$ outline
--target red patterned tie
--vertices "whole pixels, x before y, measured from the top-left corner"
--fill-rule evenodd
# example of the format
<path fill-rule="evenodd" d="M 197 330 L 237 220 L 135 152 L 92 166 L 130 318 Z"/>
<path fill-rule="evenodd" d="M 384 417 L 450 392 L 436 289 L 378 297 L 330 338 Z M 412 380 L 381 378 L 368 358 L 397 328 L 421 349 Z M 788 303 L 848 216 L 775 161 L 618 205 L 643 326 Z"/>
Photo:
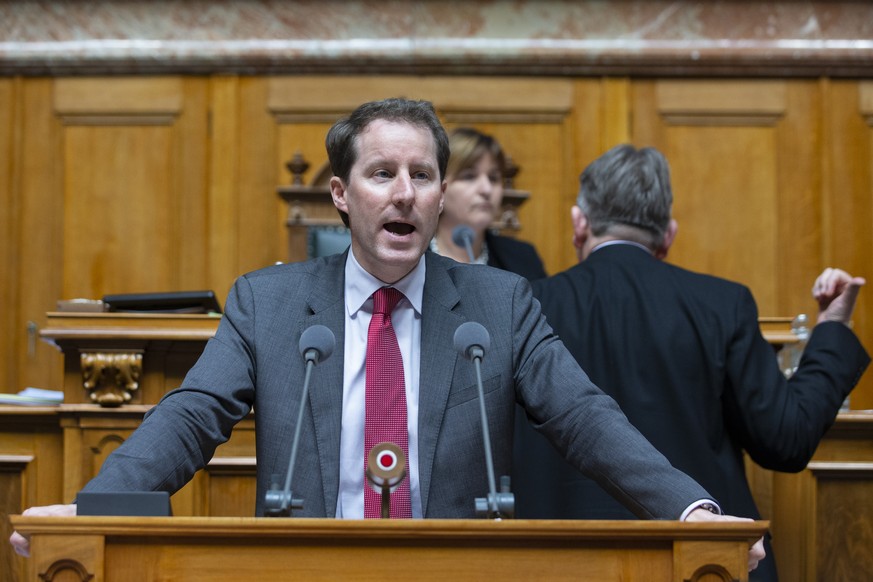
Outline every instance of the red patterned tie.
<path fill-rule="evenodd" d="M 392 287 L 382 287 L 373 294 L 374 309 L 368 332 L 368 341 L 366 355 L 366 401 L 364 467 L 371 448 L 375 445 L 384 442 L 392 442 L 399 446 L 408 460 L 408 437 L 404 374 L 402 357 L 391 320 L 391 313 L 404 294 Z M 411 504 L 407 463 L 407 476 L 390 496 L 390 518 L 411 518 Z M 364 493 L 365 518 L 381 518 L 381 495 L 372 490 L 365 476 Z"/>

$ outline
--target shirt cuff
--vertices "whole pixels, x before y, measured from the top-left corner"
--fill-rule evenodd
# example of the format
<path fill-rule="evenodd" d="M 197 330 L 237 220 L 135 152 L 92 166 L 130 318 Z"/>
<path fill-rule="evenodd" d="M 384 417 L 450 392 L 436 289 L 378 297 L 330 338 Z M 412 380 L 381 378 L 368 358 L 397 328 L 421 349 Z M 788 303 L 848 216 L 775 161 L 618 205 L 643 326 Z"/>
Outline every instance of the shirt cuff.
<path fill-rule="evenodd" d="M 722 515 L 723 513 L 719 505 L 714 500 L 708 499 L 701 499 L 690 504 L 681 514 L 679 521 L 685 521 L 690 513 L 699 508 L 706 509 L 706 510 L 718 515 Z"/>

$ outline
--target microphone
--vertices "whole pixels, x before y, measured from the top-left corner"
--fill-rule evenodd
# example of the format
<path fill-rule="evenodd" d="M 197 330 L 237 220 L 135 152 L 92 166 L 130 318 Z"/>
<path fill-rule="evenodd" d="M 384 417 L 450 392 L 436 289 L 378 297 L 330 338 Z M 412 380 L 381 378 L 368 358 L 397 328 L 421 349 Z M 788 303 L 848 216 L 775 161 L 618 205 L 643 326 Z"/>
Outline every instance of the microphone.
<path fill-rule="evenodd" d="M 373 446 L 368 455 L 366 469 L 366 477 L 372 490 L 381 495 L 381 519 L 390 519 L 390 494 L 399 486 L 406 475 L 406 458 L 401 448 L 392 442 L 383 442 Z"/>
<path fill-rule="evenodd" d="M 315 365 L 329 358 L 333 351 L 336 343 L 335 337 L 332 331 L 324 325 L 313 325 L 306 329 L 301 335 L 299 343 L 299 349 L 304 359 L 306 368 L 304 381 L 292 445 L 289 463 L 283 490 L 278 489 L 277 476 L 274 475 L 271 487 L 265 494 L 265 515 L 272 517 L 290 517 L 293 509 L 303 509 L 303 499 L 294 499 L 291 489 L 291 485 L 300 435 L 304 409 L 307 402 L 311 372 Z"/>
<path fill-rule="evenodd" d="M 470 263 L 475 262 L 475 257 L 472 250 L 472 242 L 474 238 L 474 233 L 471 227 L 464 225 L 459 225 L 452 230 L 452 240 L 455 245 L 466 249 Z"/>
<path fill-rule="evenodd" d="M 482 427 L 486 466 L 489 485 L 489 493 L 487 498 L 475 498 L 477 516 L 495 519 L 510 518 L 514 517 L 514 496 L 510 490 L 510 476 L 501 476 L 501 490 L 499 494 L 496 488 L 491 447 L 481 374 L 481 362 L 486 352 L 490 347 L 490 335 L 483 325 L 475 322 L 465 322 L 458 327 L 454 335 L 454 347 L 459 354 L 473 362 L 475 367 L 480 408 L 480 416 Z"/>

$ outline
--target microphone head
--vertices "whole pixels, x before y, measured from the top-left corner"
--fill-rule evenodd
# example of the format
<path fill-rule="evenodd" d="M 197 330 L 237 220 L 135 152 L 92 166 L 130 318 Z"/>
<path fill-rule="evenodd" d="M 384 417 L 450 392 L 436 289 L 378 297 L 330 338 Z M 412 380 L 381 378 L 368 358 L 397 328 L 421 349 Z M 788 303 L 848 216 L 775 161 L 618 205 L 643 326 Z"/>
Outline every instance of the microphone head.
<path fill-rule="evenodd" d="M 452 230 L 452 240 L 454 244 L 460 247 L 466 247 L 467 245 L 471 245 L 474 238 L 474 233 L 471 227 L 464 225 L 459 225 Z"/>
<path fill-rule="evenodd" d="M 468 321 L 460 325 L 456 330 L 454 337 L 454 347 L 461 355 L 469 359 L 472 359 L 477 356 L 481 358 L 490 347 L 490 336 L 486 328 L 477 322 Z"/>
<path fill-rule="evenodd" d="M 326 360 L 332 353 L 335 347 L 336 341 L 334 334 L 330 329 L 323 325 L 313 325 L 306 329 L 301 335 L 299 343 L 299 348 L 301 353 L 307 361 L 313 360 L 315 363 Z"/>

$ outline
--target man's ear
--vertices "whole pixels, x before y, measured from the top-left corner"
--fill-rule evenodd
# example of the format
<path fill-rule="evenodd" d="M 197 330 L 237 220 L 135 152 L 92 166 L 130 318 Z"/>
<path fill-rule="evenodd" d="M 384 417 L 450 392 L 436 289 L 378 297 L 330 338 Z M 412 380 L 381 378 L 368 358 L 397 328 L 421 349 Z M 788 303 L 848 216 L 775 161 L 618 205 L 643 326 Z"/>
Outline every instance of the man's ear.
<path fill-rule="evenodd" d="M 571 219 L 573 226 L 573 245 L 577 250 L 582 248 L 588 237 L 588 222 L 587 217 L 578 205 L 574 205 L 571 209 Z"/>
<path fill-rule="evenodd" d="M 346 190 L 345 186 L 340 178 L 336 176 L 332 176 L 329 182 L 329 185 L 332 198 L 334 204 L 337 209 L 348 214 L 348 204 L 346 198 Z"/>
<path fill-rule="evenodd" d="M 658 248 L 654 249 L 654 256 L 659 259 L 665 259 L 675 239 L 678 229 L 678 224 L 675 219 L 671 219 L 668 225 L 668 227 L 664 235 L 662 243 Z"/>

